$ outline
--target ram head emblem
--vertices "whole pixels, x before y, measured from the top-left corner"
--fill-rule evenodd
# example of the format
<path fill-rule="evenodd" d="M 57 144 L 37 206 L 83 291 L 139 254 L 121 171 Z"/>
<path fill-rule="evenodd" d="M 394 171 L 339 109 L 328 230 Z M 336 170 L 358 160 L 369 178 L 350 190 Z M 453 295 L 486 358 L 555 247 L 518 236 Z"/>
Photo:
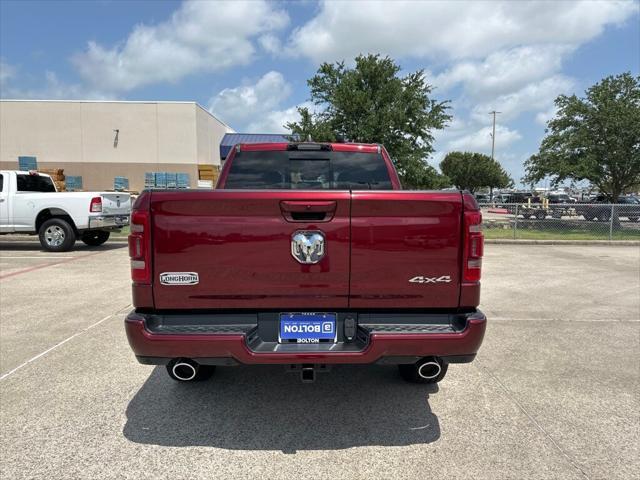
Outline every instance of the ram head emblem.
<path fill-rule="evenodd" d="M 325 253 L 325 238 L 321 231 L 298 231 L 293 234 L 291 242 L 291 252 L 293 257 L 301 264 L 316 264 L 322 259 Z"/>

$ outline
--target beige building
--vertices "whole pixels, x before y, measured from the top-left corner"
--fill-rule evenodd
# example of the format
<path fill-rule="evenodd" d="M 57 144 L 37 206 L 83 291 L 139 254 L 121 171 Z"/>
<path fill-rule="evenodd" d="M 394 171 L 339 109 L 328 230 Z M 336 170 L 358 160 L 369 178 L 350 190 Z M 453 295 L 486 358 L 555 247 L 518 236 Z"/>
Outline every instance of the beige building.
<path fill-rule="evenodd" d="M 192 187 L 197 186 L 199 164 L 220 165 L 219 145 L 224 134 L 234 130 L 194 102 L 159 102 L 0 100 L 0 169 L 18 169 L 18 156 L 35 156 L 39 168 L 63 168 L 65 175 L 82 176 L 84 190 L 113 189 L 115 175 L 128 178 L 130 190 L 143 190 L 145 172 L 164 172 L 187 173 Z"/>

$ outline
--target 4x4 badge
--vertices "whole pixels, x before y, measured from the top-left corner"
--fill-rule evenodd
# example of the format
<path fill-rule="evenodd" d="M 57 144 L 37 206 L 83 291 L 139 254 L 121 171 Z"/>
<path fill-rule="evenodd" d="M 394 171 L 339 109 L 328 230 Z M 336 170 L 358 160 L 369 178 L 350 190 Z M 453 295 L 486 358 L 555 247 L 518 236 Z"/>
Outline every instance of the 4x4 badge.
<path fill-rule="evenodd" d="M 422 284 L 429 283 L 450 283 L 452 278 L 448 275 L 446 276 L 434 277 L 430 277 L 418 276 L 414 277 L 409 280 L 410 283 L 418 283 Z"/>

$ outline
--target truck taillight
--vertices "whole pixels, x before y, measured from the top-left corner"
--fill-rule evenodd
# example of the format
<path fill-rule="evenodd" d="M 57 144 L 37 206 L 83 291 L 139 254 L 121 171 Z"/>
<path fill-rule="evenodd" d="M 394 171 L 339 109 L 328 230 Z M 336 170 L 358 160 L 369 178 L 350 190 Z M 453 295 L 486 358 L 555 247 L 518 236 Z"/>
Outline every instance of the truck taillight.
<path fill-rule="evenodd" d="M 482 231 L 482 215 L 480 211 L 464 211 L 464 241 L 463 264 L 463 282 L 478 282 L 481 277 L 482 258 L 484 247 L 484 237 Z"/>
<path fill-rule="evenodd" d="M 90 206 L 89 211 L 93 213 L 100 212 L 102 212 L 102 198 L 100 197 L 93 197 L 90 202 Z"/>
<path fill-rule="evenodd" d="M 150 239 L 150 221 L 149 212 L 145 210 L 133 210 L 131 215 L 130 230 L 130 234 L 128 238 L 129 254 L 131 261 L 131 277 L 134 282 L 139 283 L 151 283 Z"/>

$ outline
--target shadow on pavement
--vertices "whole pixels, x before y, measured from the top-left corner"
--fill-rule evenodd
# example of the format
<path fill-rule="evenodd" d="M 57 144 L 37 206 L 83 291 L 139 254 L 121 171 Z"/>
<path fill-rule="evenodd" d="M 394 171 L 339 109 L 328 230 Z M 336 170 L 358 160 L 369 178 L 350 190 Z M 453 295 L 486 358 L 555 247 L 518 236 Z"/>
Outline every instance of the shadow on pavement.
<path fill-rule="evenodd" d="M 438 392 L 437 386 L 408 384 L 399 379 L 395 366 L 337 366 L 327 373 L 320 373 L 314 384 L 302 384 L 297 374 L 284 372 L 284 366 L 219 367 L 212 379 L 205 382 L 180 384 L 171 380 L 163 367 L 157 367 L 127 406 L 127 421 L 123 433 L 127 439 L 137 443 L 167 446 L 205 446 L 243 450 L 278 450 L 288 453 L 304 450 L 343 449 L 356 446 L 401 446 L 434 442 L 440 435 L 439 421 L 428 404 L 429 395 Z"/>

